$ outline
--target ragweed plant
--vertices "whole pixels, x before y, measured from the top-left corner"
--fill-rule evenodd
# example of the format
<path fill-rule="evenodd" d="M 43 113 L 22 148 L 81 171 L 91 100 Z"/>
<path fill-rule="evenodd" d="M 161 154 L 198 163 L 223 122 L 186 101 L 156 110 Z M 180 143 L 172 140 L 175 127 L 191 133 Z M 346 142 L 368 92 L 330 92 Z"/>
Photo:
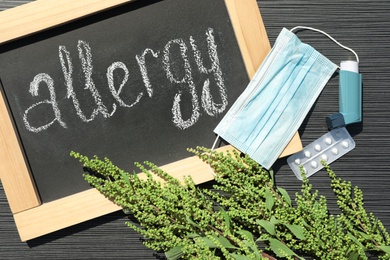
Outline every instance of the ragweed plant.
<path fill-rule="evenodd" d="M 138 224 L 128 222 L 127 225 L 144 236 L 146 246 L 157 251 L 163 251 L 168 259 L 235 259 L 239 260 L 256 259 L 302 259 L 307 256 L 317 259 L 368 259 L 367 253 L 376 254 L 382 259 L 390 259 L 390 246 L 389 235 L 381 222 L 371 214 L 366 213 L 363 204 L 363 194 L 357 187 L 353 188 L 351 183 L 340 180 L 327 165 L 324 165 L 332 181 L 332 187 L 336 195 L 341 214 L 334 216 L 329 213 L 326 198 L 313 189 L 307 178 L 303 179 L 301 192 L 297 193 L 293 202 L 286 190 L 275 185 L 274 173 L 263 168 L 248 156 L 242 156 L 236 151 L 223 153 L 200 147 L 189 150 L 211 166 L 216 175 L 213 189 L 199 188 L 189 176 L 182 183 L 165 172 L 152 163 L 136 164 L 146 177 L 142 179 L 136 174 L 130 174 L 117 167 L 108 159 L 101 160 L 96 157 L 90 159 L 73 151 L 71 155 L 79 160 L 87 170 L 83 177 L 95 188 L 138 220 Z M 158 182 L 157 177 L 163 180 Z"/>

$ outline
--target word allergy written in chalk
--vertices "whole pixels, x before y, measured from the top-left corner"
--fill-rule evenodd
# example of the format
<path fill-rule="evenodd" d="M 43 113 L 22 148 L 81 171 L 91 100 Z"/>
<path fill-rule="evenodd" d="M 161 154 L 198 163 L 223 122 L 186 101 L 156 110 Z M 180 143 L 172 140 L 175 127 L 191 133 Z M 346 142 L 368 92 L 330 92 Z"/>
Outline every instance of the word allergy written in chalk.
<path fill-rule="evenodd" d="M 210 80 L 206 79 L 203 83 L 201 98 L 200 102 L 192 75 L 192 71 L 187 54 L 188 48 L 183 39 L 175 39 L 168 42 L 163 49 L 162 53 L 148 48 L 145 49 L 142 54 L 135 57 L 138 64 L 146 92 L 149 97 L 153 97 L 153 88 L 148 73 L 148 67 L 145 60 L 145 56 L 149 54 L 156 59 L 160 57 L 162 60 L 162 66 L 168 80 L 173 84 L 186 84 L 186 89 L 191 96 L 192 108 L 192 115 L 186 120 L 182 119 L 181 106 L 181 101 L 182 89 L 175 94 L 172 109 L 172 120 L 174 125 L 178 128 L 183 130 L 192 126 L 197 122 L 200 116 L 200 104 L 206 113 L 210 116 L 215 116 L 223 112 L 226 108 L 228 104 L 226 89 L 220 65 L 212 27 L 206 30 L 208 54 L 211 62 L 211 68 L 205 68 L 201 54 L 193 37 L 190 35 L 190 43 L 196 64 L 200 73 L 207 74 L 212 74 L 214 76 L 220 98 L 220 103 L 215 102 L 210 90 Z M 87 42 L 79 40 L 77 46 L 80 60 L 85 82 L 85 90 L 89 90 L 96 106 L 93 110 L 90 116 L 85 115 L 81 108 L 79 100 L 74 90 L 73 83 L 73 65 L 70 57 L 70 53 L 65 46 L 59 46 L 59 57 L 64 78 L 67 94 L 67 98 L 72 100 L 73 105 L 78 116 L 82 121 L 87 123 L 95 119 L 100 114 L 105 118 L 111 117 L 117 110 L 118 106 L 126 108 L 130 108 L 138 104 L 144 95 L 144 92 L 140 92 L 133 103 L 127 103 L 121 98 L 121 94 L 129 78 L 129 71 L 126 65 L 120 61 L 113 62 L 107 69 L 106 75 L 109 89 L 116 102 L 112 106 L 111 111 L 105 106 L 92 78 L 93 69 L 91 48 Z M 53 78 L 46 73 L 39 73 L 34 78 L 30 84 L 29 92 L 32 96 L 39 97 L 38 91 L 42 83 L 46 85 L 49 91 L 50 98 L 33 104 L 24 111 L 23 117 L 23 121 L 27 130 L 36 133 L 48 129 L 51 125 L 58 123 L 62 128 L 67 128 L 67 124 L 62 118 L 61 112 L 58 105 Z M 53 113 L 54 119 L 49 123 L 39 126 L 33 126 L 28 117 L 29 113 L 40 105 L 50 105 L 52 110 L 44 110 Z M 172 45 L 178 45 L 184 68 L 184 76 L 181 78 L 177 78 L 172 74 L 170 55 Z M 124 74 L 122 81 L 117 89 L 114 85 L 114 71 L 121 70 Z"/>

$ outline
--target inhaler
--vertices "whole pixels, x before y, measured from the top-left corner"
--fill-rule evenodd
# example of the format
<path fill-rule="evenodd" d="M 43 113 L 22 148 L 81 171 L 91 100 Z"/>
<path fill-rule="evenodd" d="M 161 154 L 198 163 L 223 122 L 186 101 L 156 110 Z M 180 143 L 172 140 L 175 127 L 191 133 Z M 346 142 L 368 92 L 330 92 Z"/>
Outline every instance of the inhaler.
<path fill-rule="evenodd" d="M 340 63 L 339 80 L 339 113 L 332 114 L 326 118 L 326 122 L 329 129 L 333 129 L 338 127 L 342 127 L 350 124 L 357 123 L 362 121 L 362 76 L 359 72 L 359 68 L 358 61 L 343 61 Z"/>

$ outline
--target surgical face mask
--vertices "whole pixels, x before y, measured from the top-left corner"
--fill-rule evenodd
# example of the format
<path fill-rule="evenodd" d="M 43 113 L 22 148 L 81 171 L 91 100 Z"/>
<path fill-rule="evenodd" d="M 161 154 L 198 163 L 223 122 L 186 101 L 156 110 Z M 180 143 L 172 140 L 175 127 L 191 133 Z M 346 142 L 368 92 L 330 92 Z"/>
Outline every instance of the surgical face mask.
<path fill-rule="evenodd" d="M 268 169 L 272 166 L 300 126 L 312 106 L 324 87 L 338 67 L 324 56 L 309 45 L 302 43 L 294 33 L 284 28 L 279 35 L 272 49 L 244 91 L 214 130 L 216 134 L 242 152 L 247 154 L 264 167 Z"/>

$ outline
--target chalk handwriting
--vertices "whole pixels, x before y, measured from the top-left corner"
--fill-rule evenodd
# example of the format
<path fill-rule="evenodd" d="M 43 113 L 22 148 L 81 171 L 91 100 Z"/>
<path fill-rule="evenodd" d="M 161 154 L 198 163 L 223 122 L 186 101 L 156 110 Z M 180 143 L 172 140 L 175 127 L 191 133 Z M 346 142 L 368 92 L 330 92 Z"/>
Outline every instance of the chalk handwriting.
<path fill-rule="evenodd" d="M 88 43 L 85 42 L 81 40 L 78 41 L 79 58 L 80 58 L 85 77 L 85 89 L 89 89 L 94 99 L 97 106 L 96 110 L 98 114 L 99 113 L 103 114 L 103 116 L 107 118 L 111 116 L 114 112 L 115 114 L 116 107 L 115 103 L 113 106 L 113 110 L 111 114 L 108 111 L 108 110 L 101 100 L 101 97 L 98 91 L 95 86 L 94 82 L 92 78 L 93 65 L 92 64 L 92 56 L 91 49 Z M 96 116 L 95 114 L 94 117 Z"/>
<path fill-rule="evenodd" d="M 173 83 L 184 83 L 188 84 L 188 91 L 192 97 L 192 113 L 191 117 L 187 120 L 183 120 L 180 106 L 181 100 L 181 91 L 175 95 L 172 109 L 173 119 L 173 123 L 180 129 L 185 129 L 195 124 L 200 116 L 199 107 L 198 97 L 196 91 L 195 85 L 193 81 L 190 64 L 187 55 L 187 47 L 184 41 L 179 39 L 177 40 L 173 40 L 168 42 L 165 47 L 164 50 L 163 66 L 166 73 L 167 78 Z M 172 44 L 177 44 L 180 46 L 181 56 L 184 62 L 185 73 L 182 79 L 176 79 L 172 73 L 171 69 L 170 56 L 170 48 Z"/>
<path fill-rule="evenodd" d="M 138 63 L 143 80 L 145 86 L 147 90 L 149 97 L 152 97 L 153 95 L 153 89 L 148 76 L 148 71 L 146 66 L 145 57 L 147 53 L 151 53 L 154 58 L 157 58 L 159 54 L 159 52 L 155 52 L 151 49 L 147 48 L 148 49 L 145 49 L 141 56 L 137 55 L 136 54 L 136 59 Z"/>
<path fill-rule="evenodd" d="M 107 72 L 107 78 L 110 91 L 113 96 L 119 104 L 120 106 L 130 108 L 137 104 L 140 100 L 142 98 L 143 94 L 142 92 L 137 95 L 136 101 L 131 104 L 127 104 L 121 99 L 120 95 L 123 89 L 123 88 L 128 80 L 129 76 L 129 72 L 127 67 L 126 66 L 123 62 L 114 62 L 108 67 Z M 116 69 L 121 69 L 123 70 L 125 74 L 123 79 L 117 91 L 115 88 L 114 83 L 114 79 L 113 74 Z"/>
<path fill-rule="evenodd" d="M 206 112 L 209 116 L 214 116 L 223 112 L 228 104 L 227 94 L 222 75 L 222 72 L 220 68 L 219 60 L 217 52 L 217 47 L 213 34 L 213 29 L 209 28 L 206 33 L 207 37 L 208 50 L 209 56 L 211 60 L 211 68 L 209 69 L 205 68 L 203 64 L 203 60 L 200 52 L 193 37 L 190 37 L 190 42 L 193 50 L 196 63 L 200 72 L 205 74 L 214 73 L 214 74 L 221 98 L 222 104 L 216 104 L 210 92 L 210 83 L 209 79 L 206 79 L 203 86 L 202 97 L 202 106 Z"/>
<path fill-rule="evenodd" d="M 29 131 L 36 133 L 49 128 L 53 124 L 57 121 L 63 128 L 67 128 L 66 124 L 61 118 L 61 113 L 58 107 L 54 87 L 54 81 L 49 75 L 44 73 L 40 73 L 34 77 L 33 81 L 30 83 L 30 87 L 29 91 L 32 96 L 38 96 L 39 94 L 38 92 L 40 83 L 45 82 L 49 90 L 50 95 L 50 99 L 44 100 L 34 104 L 25 110 L 23 117 L 24 124 Z M 38 127 L 31 126 L 28 120 L 28 113 L 33 109 L 38 106 L 44 104 L 50 104 L 53 110 L 55 118 L 49 123 L 42 126 Z"/>
<path fill-rule="evenodd" d="M 171 111 L 173 124 L 179 129 L 183 130 L 195 125 L 201 115 L 199 102 L 208 116 L 215 116 L 223 112 L 228 104 L 227 93 L 219 61 L 213 28 L 208 28 L 206 32 L 206 39 L 210 64 L 210 69 L 204 66 L 202 55 L 194 38 L 190 36 L 189 40 L 192 52 L 198 71 L 206 75 L 213 75 L 219 95 L 220 103 L 216 103 L 211 91 L 210 77 L 204 80 L 200 102 L 193 77 L 193 71 L 190 64 L 188 47 L 183 39 L 175 39 L 168 41 L 161 52 L 147 48 L 139 55 L 135 56 L 148 97 L 153 97 L 154 93 L 153 87 L 149 75 L 153 72 L 148 71 L 148 66 L 145 59 L 146 55 L 151 55 L 156 61 L 160 60 L 165 76 L 173 86 L 180 84 L 174 97 Z M 109 118 L 114 115 L 118 107 L 131 108 L 135 106 L 140 102 L 144 95 L 142 91 L 138 93 L 135 100 L 131 104 L 121 97 L 124 88 L 129 86 L 128 82 L 130 73 L 126 65 L 120 61 L 114 61 L 107 69 L 106 74 L 108 89 L 115 100 L 110 113 L 93 81 L 93 63 L 92 50 L 88 42 L 79 39 L 77 46 L 78 56 L 84 77 L 84 88 L 93 98 L 95 106 L 88 117 L 83 111 L 73 85 L 73 72 L 74 68 L 70 53 L 65 46 L 59 45 L 59 58 L 67 92 L 67 98 L 71 99 L 77 115 L 82 121 L 87 123 L 92 121 L 100 114 L 105 118 Z M 30 106 L 24 112 L 23 121 L 27 130 L 36 133 L 47 129 L 56 122 L 63 128 L 67 128 L 67 124 L 63 121 L 56 97 L 53 79 L 47 73 L 38 73 L 30 84 L 30 95 L 39 96 L 38 89 L 41 83 L 45 83 L 49 89 L 50 99 L 45 99 Z M 36 127 L 27 119 L 30 111 L 43 104 L 51 105 L 55 118 L 49 123 Z M 191 96 L 191 116 L 184 120 L 181 107 L 188 104 L 182 104 L 182 96 L 184 92 Z M 183 64 L 184 73 L 182 77 L 174 74 L 172 65 L 177 64 Z M 121 70 L 123 75 L 120 83 L 115 87 L 114 74 L 115 70 Z M 174 51 L 178 51 L 173 46 L 179 47 L 180 56 L 170 54 Z M 172 60 L 172 57 L 180 57 L 183 61 Z"/>
<path fill-rule="evenodd" d="M 79 57 L 81 61 L 83 70 L 85 77 L 85 89 L 89 89 L 91 93 L 94 98 L 95 102 L 98 107 L 94 109 L 89 119 L 81 109 L 79 101 L 75 93 L 73 86 L 72 73 L 73 75 L 73 66 L 70 54 L 67 50 L 65 46 L 59 46 L 59 56 L 61 65 L 65 80 L 65 84 L 67 87 L 67 98 L 72 98 L 73 104 L 75 108 L 77 114 L 82 121 L 87 122 L 94 120 L 98 113 L 102 113 L 105 117 L 109 117 L 110 115 L 107 111 L 107 109 L 102 102 L 100 95 L 95 86 L 91 76 L 92 74 L 92 56 L 90 48 L 88 44 L 82 40 L 78 42 Z M 116 109 L 116 104 L 114 104 L 112 115 Z"/>

